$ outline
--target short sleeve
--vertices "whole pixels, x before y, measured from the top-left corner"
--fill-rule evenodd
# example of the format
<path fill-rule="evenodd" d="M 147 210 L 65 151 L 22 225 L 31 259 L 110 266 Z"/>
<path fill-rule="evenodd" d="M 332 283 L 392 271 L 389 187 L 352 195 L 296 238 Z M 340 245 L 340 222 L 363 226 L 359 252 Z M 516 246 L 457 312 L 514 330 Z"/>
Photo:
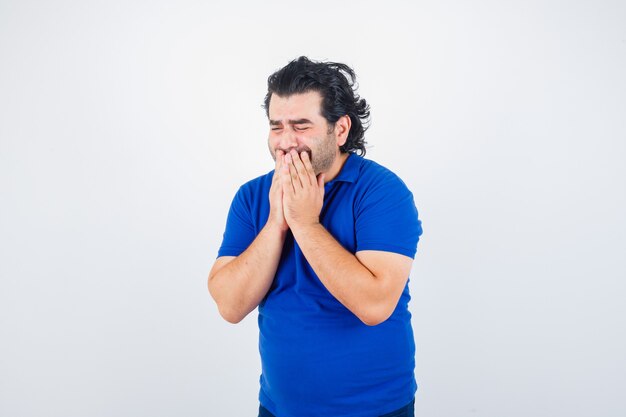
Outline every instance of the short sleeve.
<path fill-rule="evenodd" d="M 238 256 L 250 245 L 256 236 L 251 214 L 251 205 L 245 187 L 240 187 L 234 197 L 230 207 L 224 232 L 222 243 L 218 251 L 218 257 L 225 256 Z"/>
<path fill-rule="evenodd" d="M 355 216 L 356 250 L 378 250 L 399 253 L 414 259 L 419 238 L 422 234 L 422 227 L 412 194 L 401 179 L 391 172 L 386 172 L 375 179 L 367 188 L 364 194 L 355 206 Z"/>

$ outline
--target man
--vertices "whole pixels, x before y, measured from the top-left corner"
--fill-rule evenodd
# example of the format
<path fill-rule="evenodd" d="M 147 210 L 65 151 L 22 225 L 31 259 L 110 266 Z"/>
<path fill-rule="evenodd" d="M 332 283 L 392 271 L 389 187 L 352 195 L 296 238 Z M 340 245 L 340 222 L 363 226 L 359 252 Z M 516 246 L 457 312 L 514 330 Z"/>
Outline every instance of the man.
<path fill-rule="evenodd" d="M 374 162 L 365 159 L 364 122 L 369 118 L 369 105 L 354 92 L 355 73 L 345 64 L 312 61 L 302 56 L 270 76 L 264 105 L 269 121 L 269 151 L 275 161 L 274 170 L 243 185 L 236 193 L 229 212 L 222 244 L 208 280 L 209 290 L 223 318 L 236 324 L 258 306 L 259 344 L 262 366 L 259 416 L 294 417 L 342 417 L 413 416 L 414 398 L 417 387 L 414 375 L 415 349 L 408 305 L 409 298 L 408 278 L 422 228 L 411 192 L 395 174 Z"/>

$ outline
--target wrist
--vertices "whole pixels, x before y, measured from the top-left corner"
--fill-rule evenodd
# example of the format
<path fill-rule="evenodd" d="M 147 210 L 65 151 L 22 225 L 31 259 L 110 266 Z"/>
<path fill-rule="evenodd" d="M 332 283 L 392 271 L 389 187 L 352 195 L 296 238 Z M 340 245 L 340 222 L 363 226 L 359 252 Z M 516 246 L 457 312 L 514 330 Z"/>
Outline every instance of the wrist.
<path fill-rule="evenodd" d="M 272 233 L 278 233 L 284 236 L 289 229 L 289 226 L 283 221 L 274 220 L 270 217 L 267 221 L 263 229 L 265 229 Z"/>
<path fill-rule="evenodd" d="M 290 224 L 290 228 L 295 237 L 297 235 L 306 234 L 320 227 L 324 228 L 318 220 L 303 222 L 294 223 Z"/>

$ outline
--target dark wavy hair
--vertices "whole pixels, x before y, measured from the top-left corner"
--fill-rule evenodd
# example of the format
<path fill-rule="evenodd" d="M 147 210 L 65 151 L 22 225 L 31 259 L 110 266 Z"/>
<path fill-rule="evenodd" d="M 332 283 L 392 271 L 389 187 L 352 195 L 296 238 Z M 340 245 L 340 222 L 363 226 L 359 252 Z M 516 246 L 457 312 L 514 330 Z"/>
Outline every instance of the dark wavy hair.
<path fill-rule="evenodd" d="M 284 97 L 314 91 L 319 92 L 322 97 L 322 104 L 321 115 L 326 119 L 330 126 L 329 134 L 334 128 L 336 121 L 345 114 L 351 118 L 351 127 L 345 144 L 340 147 L 341 152 L 355 152 L 360 155 L 365 155 L 366 152 L 364 134 L 369 126 L 370 116 L 370 108 L 365 99 L 360 98 L 357 92 L 356 76 L 353 70 L 345 64 L 332 62 L 314 62 L 304 56 L 300 56 L 268 77 L 268 91 L 263 104 L 267 117 L 269 118 L 269 105 L 272 94 Z"/>

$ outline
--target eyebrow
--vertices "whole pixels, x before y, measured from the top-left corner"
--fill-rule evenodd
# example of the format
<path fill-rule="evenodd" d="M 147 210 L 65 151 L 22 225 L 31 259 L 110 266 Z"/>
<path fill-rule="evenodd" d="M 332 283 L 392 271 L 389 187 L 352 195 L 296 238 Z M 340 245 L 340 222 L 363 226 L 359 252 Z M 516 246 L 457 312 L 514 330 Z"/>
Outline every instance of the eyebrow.
<path fill-rule="evenodd" d="M 301 119 L 292 120 L 288 120 L 287 123 L 291 125 L 300 124 L 312 124 L 312 120 L 311 122 L 310 120 L 305 118 L 301 118 Z M 279 125 L 283 124 L 281 120 L 274 120 L 270 119 L 270 125 L 275 126 L 275 125 Z"/>

